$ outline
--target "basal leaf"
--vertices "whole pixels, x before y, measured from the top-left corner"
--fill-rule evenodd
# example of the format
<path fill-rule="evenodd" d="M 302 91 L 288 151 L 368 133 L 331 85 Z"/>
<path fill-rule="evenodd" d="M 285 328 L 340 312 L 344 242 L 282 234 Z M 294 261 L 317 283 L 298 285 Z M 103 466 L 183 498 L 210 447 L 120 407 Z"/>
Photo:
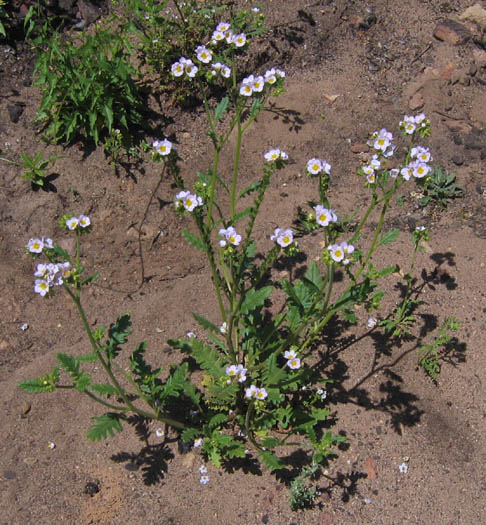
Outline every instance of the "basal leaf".
<path fill-rule="evenodd" d="M 87 435 L 88 440 L 95 441 L 106 439 L 108 436 L 113 437 L 116 432 L 122 432 L 122 425 L 120 421 L 123 417 L 119 414 L 115 413 L 107 413 L 102 416 L 91 418 L 96 423 L 89 428 Z"/>

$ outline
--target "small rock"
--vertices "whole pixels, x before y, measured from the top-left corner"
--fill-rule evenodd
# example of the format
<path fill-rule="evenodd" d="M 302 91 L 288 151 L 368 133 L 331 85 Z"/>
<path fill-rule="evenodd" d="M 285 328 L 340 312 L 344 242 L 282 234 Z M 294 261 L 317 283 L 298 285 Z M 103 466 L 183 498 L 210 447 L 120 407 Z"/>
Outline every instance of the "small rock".
<path fill-rule="evenodd" d="M 481 49 L 474 49 L 473 52 L 473 57 L 474 61 L 478 68 L 481 68 L 486 67 L 486 51 Z"/>
<path fill-rule="evenodd" d="M 366 144 L 352 144 L 350 148 L 351 152 L 356 154 L 361 153 L 366 153 L 370 151 L 370 147 Z"/>
<path fill-rule="evenodd" d="M 4 477 L 9 480 L 14 479 L 18 476 L 17 475 L 15 471 L 10 470 L 6 470 L 5 472 L 4 470 Z"/>
<path fill-rule="evenodd" d="M 21 417 L 23 417 L 23 418 L 29 413 L 31 409 L 31 405 L 29 402 L 25 401 L 22 406 L 21 411 Z"/>
<path fill-rule="evenodd" d="M 478 69 L 476 63 L 474 62 L 473 61 L 470 65 L 469 69 L 468 74 L 472 77 L 476 75 Z"/>
<path fill-rule="evenodd" d="M 447 19 L 437 24 L 433 32 L 433 36 L 438 39 L 453 45 L 458 45 L 463 44 L 471 38 L 471 34 L 469 30 L 463 25 L 451 19 Z"/>
<path fill-rule="evenodd" d="M 182 463 L 185 468 L 191 470 L 195 461 L 196 456 L 195 455 L 192 451 L 184 455 Z"/>
<path fill-rule="evenodd" d="M 96 21 L 101 15 L 101 10 L 96 6 L 87 0 L 78 0 L 78 8 L 82 18 L 85 22 L 86 27 L 87 26 Z"/>
<path fill-rule="evenodd" d="M 453 138 L 454 143 L 457 145 L 463 145 L 463 138 L 458 134 L 454 134 L 452 138 Z"/>
<path fill-rule="evenodd" d="M 464 160 L 464 156 L 462 153 L 458 153 L 458 154 L 453 155 L 452 160 L 455 165 L 460 166 L 464 164 L 465 158 Z"/>
<path fill-rule="evenodd" d="M 446 119 L 445 124 L 450 131 L 460 133 L 470 133 L 472 129 L 472 126 L 467 123 L 463 120 L 447 120 Z"/>
<path fill-rule="evenodd" d="M 16 104 L 8 105 L 7 108 L 8 112 L 11 122 L 16 123 L 18 122 L 20 118 L 24 111 L 25 105 L 21 103 L 14 103 Z"/>
<path fill-rule="evenodd" d="M 374 458 L 368 457 L 365 462 L 365 466 L 368 478 L 371 479 L 376 479 L 377 475 L 377 471 L 375 463 L 373 459 Z"/>
<path fill-rule="evenodd" d="M 459 16 L 460 20 L 465 20 L 470 21 L 476 23 L 484 32 L 486 29 L 486 10 L 478 3 L 466 9 L 463 14 Z"/>
<path fill-rule="evenodd" d="M 410 109 L 413 111 L 421 109 L 424 106 L 425 102 L 421 91 L 417 91 L 410 99 L 408 104 Z"/>
<path fill-rule="evenodd" d="M 466 135 L 464 139 L 464 144 L 466 149 L 475 150 L 481 150 L 484 144 L 482 139 L 478 137 L 471 133 L 471 134 Z"/>
<path fill-rule="evenodd" d="M 37 460 L 37 458 L 33 457 L 27 457 L 23 459 L 24 463 L 30 466 L 32 466 L 36 464 Z"/>
<path fill-rule="evenodd" d="M 85 486 L 83 492 L 88 495 L 92 496 L 100 492 L 100 486 L 99 481 L 90 481 L 85 484 Z"/>

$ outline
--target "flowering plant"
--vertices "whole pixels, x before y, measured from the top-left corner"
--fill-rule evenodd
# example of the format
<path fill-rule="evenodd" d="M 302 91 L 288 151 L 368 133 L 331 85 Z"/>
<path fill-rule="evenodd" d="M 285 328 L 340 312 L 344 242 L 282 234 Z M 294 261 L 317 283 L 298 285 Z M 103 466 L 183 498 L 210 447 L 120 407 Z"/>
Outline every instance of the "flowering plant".
<path fill-rule="evenodd" d="M 114 361 L 129 336 L 130 314 L 123 314 L 107 331 L 102 327 L 92 330 L 81 305 L 81 289 L 97 277 L 84 278 L 80 258 L 80 236 L 91 228 L 91 221 L 85 215 L 63 217 L 63 225 L 77 236 L 76 252 L 73 259 L 48 239 L 32 239 L 26 247 L 35 257 L 44 252 L 52 266 L 39 265 L 36 272 L 43 284 L 36 282 L 35 291 L 44 296 L 56 285 L 63 287 L 76 304 L 93 349 L 85 356 L 58 355 L 60 364 L 51 374 L 21 384 L 29 392 L 51 391 L 58 388 L 75 388 L 110 409 L 101 417 L 96 417 L 87 437 L 98 440 L 119 430 L 130 412 L 159 421 L 179 431 L 182 441 L 200 449 L 215 464 L 247 456 L 249 446 L 269 469 L 274 470 L 285 468 L 284 447 L 297 445 L 309 451 L 311 465 L 321 464 L 344 437 L 333 433 L 324 426 L 330 412 L 325 386 L 331 379 L 322 373 L 317 354 L 320 336 L 331 319 L 342 317 L 349 322 L 356 322 L 354 305 L 363 305 L 370 312 L 378 309 L 384 291 L 378 289 L 379 279 L 397 271 L 396 265 L 378 269 L 371 261 L 376 251 L 396 239 L 398 230 L 383 231 L 387 209 L 395 193 L 411 178 L 420 178 L 428 169 L 429 151 L 415 143 L 428 135 L 430 123 L 424 115 L 405 118 L 401 125 L 404 135 L 411 138 L 404 163 L 391 169 L 386 162 L 396 152 L 392 133 L 382 128 L 369 139 L 375 154 L 357 171 L 364 179 L 364 191 L 370 194 L 368 207 L 352 228 L 343 228 L 344 221 L 330 204 L 327 193 L 332 169 L 330 162 L 313 156 L 306 164 L 308 176 L 317 179 L 319 201 L 299 216 L 296 230 L 286 223 L 269 232 L 266 242 L 273 245 L 262 258 L 257 251 L 265 249 L 254 233 L 255 221 L 275 171 L 285 168 L 289 156 L 278 147 L 262 153 L 262 176 L 241 189 L 239 172 L 243 135 L 265 107 L 269 98 L 282 92 L 285 73 L 277 67 L 239 80 L 236 71 L 238 53 L 251 40 L 241 32 L 233 34 L 230 23 L 220 22 L 209 41 L 196 47 L 193 58 L 181 57 L 170 68 L 176 80 L 194 83 L 201 90 L 214 152 L 212 167 L 206 174 L 199 173 L 191 188 L 176 169 L 177 153 L 168 139 L 154 141 L 152 158 L 165 164 L 179 188 L 174 197 L 174 212 L 193 219 L 196 233 L 185 231 L 183 235 L 192 246 L 206 255 L 215 291 L 217 310 L 206 317 L 195 313 L 194 318 L 204 331 L 204 337 L 191 333 L 169 341 L 170 346 L 190 356 L 203 374 L 194 378 L 187 362 L 170 368 L 165 380 L 161 379 L 161 368 L 154 369 L 144 360 L 145 342 L 138 345 L 130 358 L 130 375 Z M 320 261 L 313 261 L 300 279 L 271 281 L 273 264 L 281 258 L 291 258 L 299 253 L 298 236 L 318 229 L 324 240 Z M 221 176 L 220 155 L 234 132 L 236 136 L 232 175 L 228 181 Z M 380 324 L 399 336 L 402 325 L 410 323 L 407 295 L 401 308 L 396 311 L 391 324 Z M 100 361 L 110 383 L 97 385 L 81 366 L 89 361 Z M 214 106 L 205 94 L 207 80 L 224 85 L 227 95 Z M 364 225 L 377 208 L 380 218 L 368 244 L 360 240 Z M 412 234 L 415 248 L 407 283 L 411 282 L 416 255 L 428 232 L 420 228 Z M 347 276 L 347 285 L 336 287 L 337 273 Z M 279 307 L 275 315 L 267 308 L 270 296 Z M 60 373 L 64 369 L 72 381 L 67 385 L 61 382 Z M 223 56 L 230 75 L 221 74 Z M 283 299 L 274 299 L 276 289 L 283 291 Z M 379 323 L 375 318 L 367 326 L 374 330 Z M 242 206 L 252 196 L 252 204 Z M 149 408 L 139 407 L 142 400 Z"/>

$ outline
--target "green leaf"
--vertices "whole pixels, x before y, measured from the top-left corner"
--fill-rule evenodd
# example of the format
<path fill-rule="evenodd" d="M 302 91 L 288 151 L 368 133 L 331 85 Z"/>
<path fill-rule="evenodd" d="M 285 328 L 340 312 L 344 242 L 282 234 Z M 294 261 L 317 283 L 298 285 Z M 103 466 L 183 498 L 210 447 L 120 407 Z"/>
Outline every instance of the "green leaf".
<path fill-rule="evenodd" d="M 240 199 L 245 196 L 252 193 L 253 192 L 259 190 L 262 186 L 263 182 L 264 181 L 260 180 L 251 184 L 243 190 L 240 193 L 238 198 Z"/>
<path fill-rule="evenodd" d="M 119 394 L 118 390 L 112 385 L 110 384 L 92 384 L 90 387 L 91 390 L 100 395 L 108 397 L 115 396 Z"/>
<path fill-rule="evenodd" d="M 215 324 L 211 322 L 207 319 L 199 314 L 193 313 L 194 318 L 200 326 L 206 330 L 209 330 L 216 333 L 220 334 L 220 330 Z"/>
<path fill-rule="evenodd" d="M 247 291 L 245 297 L 241 306 L 240 310 L 243 315 L 246 315 L 262 307 L 272 292 L 273 290 L 273 286 L 267 286 L 257 290 L 252 288 Z"/>
<path fill-rule="evenodd" d="M 321 292 L 322 288 L 323 280 L 320 273 L 319 268 L 316 262 L 313 260 L 310 266 L 304 277 L 306 280 L 314 285 L 316 289 L 316 291 Z"/>
<path fill-rule="evenodd" d="M 120 420 L 123 419 L 121 415 L 116 413 L 107 413 L 102 416 L 91 418 L 96 423 L 89 428 L 87 435 L 88 440 L 93 441 L 97 441 L 108 438 L 108 436 L 113 437 L 116 432 L 122 432 L 122 426 Z"/>
<path fill-rule="evenodd" d="M 228 417 L 224 414 L 219 413 L 212 417 L 208 424 L 209 428 L 213 429 L 219 426 L 223 423 L 227 421 Z"/>
<path fill-rule="evenodd" d="M 259 451 L 259 456 L 265 466 L 270 470 L 279 470 L 285 468 L 285 466 L 279 458 L 269 451 Z"/>
<path fill-rule="evenodd" d="M 131 325 L 130 314 L 126 313 L 117 318 L 116 322 L 111 324 L 108 333 L 108 340 L 106 341 L 104 349 L 109 360 L 114 359 L 121 350 L 120 344 L 121 345 L 126 343 L 131 332 L 129 329 Z"/>
<path fill-rule="evenodd" d="M 396 240 L 400 232 L 401 231 L 397 229 L 393 229 L 383 234 L 381 238 L 377 244 L 377 247 L 382 246 L 384 246 L 390 244 Z"/>
<path fill-rule="evenodd" d="M 197 249 L 205 253 L 207 252 L 207 248 L 203 240 L 198 237 L 192 233 L 186 230 L 182 231 L 182 235 L 189 244 L 190 244 Z"/>
<path fill-rule="evenodd" d="M 215 110 L 214 116 L 215 120 L 219 121 L 227 111 L 228 110 L 229 102 L 229 98 L 226 96 L 220 101 Z"/>
<path fill-rule="evenodd" d="M 81 283 L 81 286 L 89 284 L 96 281 L 99 277 L 99 274 L 97 273 L 85 278 Z"/>
<path fill-rule="evenodd" d="M 187 382 L 186 376 L 188 371 L 189 364 L 186 362 L 181 365 L 174 365 L 172 368 L 171 375 L 168 377 L 159 394 L 159 398 L 161 401 L 165 400 L 168 396 L 177 397 L 180 391 L 183 390 Z"/>
<path fill-rule="evenodd" d="M 50 382 L 48 380 L 45 376 L 41 377 L 27 380 L 19 383 L 19 387 L 30 394 L 35 394 L 48 392 L 52 392 L 56 387 Z"/>

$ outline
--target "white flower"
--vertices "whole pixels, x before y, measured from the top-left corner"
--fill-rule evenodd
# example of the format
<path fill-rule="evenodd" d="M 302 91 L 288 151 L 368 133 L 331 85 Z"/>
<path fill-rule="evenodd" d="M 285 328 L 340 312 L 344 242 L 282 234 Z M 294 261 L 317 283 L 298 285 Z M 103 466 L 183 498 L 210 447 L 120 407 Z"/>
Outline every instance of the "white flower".
<path fill-rule="evenodd" d="M 250 387 L 245 389 L 245 398 L 250 398 L 255 396 L 258 389 L 257 388 L 253 383 Z"/>
<path fill-rule="evenodd" d="M 295 350 L 296 349 L 291 349 L 284 352 L 284 357 L 289 360 L 294 359 L 296 358 L 297 354 Z"/>
<path fill-rule="evenodd" d="M 277 78 L 276 73 L 274 68 L 267 70 L 264 75 L 265 82 L 268 84 L 272 85 L 277 82 Z"/>
<path fill-rule="evenodd" d="M 47 265 L 45 264 L 38 264 L 37 267 L 36 271 L 34 274 L 34 276 L 38 277 L 45 278 L 47 274 Z"/>
<path fill-rule="evenodd" d="M 155 434 L 157 438 L 161 438 L 164 437 L 165 433 L 162 428 L 158 428 L 155 430 Z"/>
<path fill-rule="evenodd" d="M 401 175 L 403 176 L 404 180 L 408 181 L 412 175 L 413 173 L 413 168 L 411 165 L 403 167 L 400 171 Z"/>
<path fill-rule="evenodd" d="M 234 37 L 232 30 L 230 29 L 224 33 L 225 39 L 228 45 L 233 43 L 233 35 Z"/>
<path fill-rule="evenodd" d="M 79 227 L 80 225 L 82 228 L 86 228 L 90 226 L 91 222 L 89 217 L 84 215 L 80 215 L 78 218 Z"/>
<path fill-rule="evenodd" d="M 33 238 L 28 241 L 27 247 L 30 253 L 41 253 L 44 247 L 44 244 L 42 240 L 37 238 Z"/>
<path fill-rule="evenodd" d="M 374 169 L 371 165 L 367 165 L 362 168 L 364 174 L 368 176 L 374 174 Z"/>
<path fill-rule="evenodd" d="M 224 335 L 227 333 L 227 323 L 226 321 L 222 323 L 220 327 L 220 333 Z"/>
<path fill-rule="evenodd" d="M 221 75 L 225 78 L 229 78 L 231 74 L 231 68 L 226 65 L 223 64 L 221 68 Z"/>
<path fill-rule="evenodd" d="M 184 190 L 177 193 L 175 197 L 175 201 L 174 201 L 176 209 L 179 209 L 183 207 L 185 198 L 190 195 L 189 191 Z"/>
<path fill-rule="evenodd" d="M 75 230 L 77 227 L 79 223 L 79 219 L 75 217 L 73 217 L 71 218 L 66 220 L 66 225 L 69 230 Z"/>
<path fill-rule="evenodd" d="M 28 323 L 23 323 L 20 328 L 21 331 L 26 331 L 29 327 Z"/>
<path fill-rule="evenodd" d="M 238 372 L 237 367 L 236 365 L 231 365 L 227 367 L 226 366 L 225 374 L 231 377 L 236 377 Z"/>
<path fill-rule="evenodd" d="M 399 466 L 399 472 L 403 474 L 407 474 L 408 472 L 408 466 L 405 462 L 400 465 Z"/>
<path fill-rule="evenodd" d="M 221 22 L 217 24 L 216 31 L 226 32 L 226 31 L 230 30 L 231 25 L 227 22 Z"/>
<path fill-rule="evenodd" d="M 337 217 L 333 210 L 325 208 L 319 204 L 313 208 L 315 215 L 315 219 L 318 224 L 322 226 L 328 226 L 332 222 L 337 222 Z"/>
<path fill-rule="evenodd" d="M 301 365 L 301 360 L 298 358 L 292 358 L 294 359 L 289 359 L 287 362 L 287 366 L 291 369 L 299 369 Z"/>
<path fill-rule="evenodd" d="M 281 78 L 285 78 L 286 75 L 284 71 L 277 68 L 275 68 L 275 74 Z"/>
<path fill-rule="evenodd" d="M 378 322 L 376 318 L 374 317 L 370 317 L 367 322 L 367 327 L 370 329 L 375 328 Z"/>
<path fill-rule="evenodd" d="M 237 47 L 243 47 L 246 43 L 246 35 L 243 33 L 239 33 L 241 34 L 234 35 L 232 38 L 232 43 Z"/>
<path fill-rule="evenodd" d="M 282 247 L 284 248 L 292 244 L 293 240 L 293 230 L 289 229 L 284 230 L 280 228 L 276 228 L 273 235 L 269 238 L 274 241 Z"/>
<path fill-rule="evenodd" d="M 162 156 L 166 156 L 170 153 L 172 148 L 172 144 L 169 140 L 165 139 L 161 141 L 157 140 L 152 143 L 153 147 L 158 154 Z"/>
<path fill-rule="evenodd" d="M 194 442 L 193 447 L 196 448 L 200 447 L 203 443 L 203 439 L 201 438 L 197 438 Z"/>
<path fill-rule="evenodd" d="M 188 59 L 185 63 L 184 66 L 184 70 L 188 77 L 193 78 L 194 78 L 198 70 L 198 67 L 193 64 L 192 60 Z"/>
<path fill-rule="evenodd" d="M 212 35 L 211 39 L 212 43 L 216 43 L 225 39 L 225 34 L 224 32 L 219 30 L 215 30 Z"/>
<path fill-rule="evenodd" d="M 260 8 L 258 7 L 254 7 L 250 9 L 252 10 L 251 11 L 256 13 L 260 12 Z"/>
<path fill-rule="evenodd" d="M 389 147 L 393 138 L 392 134 L 385 129 L 381 129 L 379 132 L 375 133 L 374 137 L 373 145 L 374 149 L 384 151 Z"/>
<path fill-rule="evenodd" d="M 319 388 L 316 392 L 319 397 L 320 395 L 321 400 L 325 400 L 327 397 L 327 391 L 321 388 Z"/>
<path fill-rule="evenodd" d="M 42 297 L 46 295 L 48 293 L 49 289 L 49 285 L 47 281 L 46 280 L 36 279 L 34 285 L 34 289 L 35 293 L 39 293 Z"/>
<path fill-rule="evenodd" d="M 200 475 L 201 474 L 207 474 L 208 470 L 206 466 L 205 465 L 201 465 L 199 468 Z"/>
<path fill-rule="evenodd" d="M 208 484 L 210 480 L 208 475 L 202 475 L 200 479 L 200 483 L 204 485 Z"/>
<path fill-rule="evenodd" d="M 184 73 L 184 65 L 180 60 L 172 64 L 171 69 L 172 74 L 176 77 L 179 77 L 183 75 Z"/>
<path fill-rule="evenodd" d="M 374 184 L 376 181 L 376 177 L 374 172 L 366 176 L 366 179 L 369 184 Z"/>
<path fill-rule="evenodd" d="M 210 50 L 205 47 L 204 45 L 200 45 L 195 50 L 197 57 L 198 60 L 204 63 L 208 63 L 211 62 L 212 58 L 212 54 Z"/>
<path fill-rule="evenodd" d="M 381 167 L 381 163 L 376 154 L 375 155 L 374 154 L 370 163 L 371 167 L 376 170 L 380 168 Z"/>
<path fill-rule="evenodd" d="M 42 239 L 43 245 L 44 243 L 44 248 L 49 249 L 53 249 L 53 242 L 51 238 L 45 237 L 43 235 Z"/>
<path fill-rule="evenodd" d="M 187 195 L 183 202 L 183 206 L 187 211 L 192 212 L 196 207 L 201 206 L 202 206 L 202 198 L 199 196 L 192 194 L 188 194 L 190 195 Z"/>
<path fill-rule="evenodd" d="M 243 367 L 244 366 L 240 364 L 236 366 L 237 370 L 237 374 L 236 377 L 238 382 L 241 383 L 245 382 L 246 381 L 246 377 L 247 369 Z"/>
<path fill-rule="evenodd" d="M 264 387 L 261 388 L 257 388 L 254 395 L 255 395 L 255 398 L 259 400 L 264 400 L 267 396 L 268 395 Z"/>
<path fill-rule="evenodd" d="M 239 245 L 243 237 L 237 233 L 233 226 L 231 226 L 226 229 L 220 229 L 218 233 L 223 238 L 219 241 L 219 245 L 222 247 L 226 246 L 226 241 L 235 246 Z"/>
<path fill-rule="evenodd" d="M 280 157 L 281 152 L 280 149 L 270 149 L 266 154 L 265 152 L 264 157 L 268 162 L 272 162 L 278 160 Z"/>
<path fill-rule="evenodd" d="M 396 178 L 400 173 L 400 170 L 396 168 L 392 168 L 389 173 L 392 178 Z"/>
<path fill-rule="evenodd" d="M 431 170 L 430 166 L 424 163 L 420 162 L 415 162 L 410 166 L 414 168 L 412 173 L 415 178 L 422 178 L 426 176 Z"/>
<path fill-rule="evenodd" d="M 189 331 L 186 333 L 186 337 L 190 339 L 193 338 L 197 338 L 197 336 L 193 331 Z"/>
<path fill-rule="evenodd" d="M 420 162 L 427 163 L 434 159 L 432 159 L 429 149 L 424 147 L 418 146 L 411 148 L 411 157 L 416 159 Z"/>
<path fill-rule="evenodd" d="M 422 114 L 419 114 L 414 117 L 412 117 L 414 120 L 416 124 L 422 124 L 425 120 L 426 122 L 426 116 L 424 113 L 420 113 Z"/>
<path fill-rule="evenodd" d="M 239 91 L 240 95 L 245 96 L 251 96 L 254 90 L 254 84 L 256 79 L 255 79 L 254 75 L 249 75 L 249 76 L 243 79 L 242 84 Z M 257 84 L 257 89 L 260 89 L 260 81 L 257 81 L 256 86 Z"/>
<path fill-rule="evenodd" d="M 330 252 L 331 258 L 336 262 L 340 262 L 344 260 L 345 255 L 344 251 L 341 246 L 337 244 L 334 244 L 327 247 Z"/>
<path fill-rule="evenodd" d="M 423 226 L 418 226 L 414 229 L 417 231 L 425 231 L 426 229 L 426 227 L 422 225 Z"/>

